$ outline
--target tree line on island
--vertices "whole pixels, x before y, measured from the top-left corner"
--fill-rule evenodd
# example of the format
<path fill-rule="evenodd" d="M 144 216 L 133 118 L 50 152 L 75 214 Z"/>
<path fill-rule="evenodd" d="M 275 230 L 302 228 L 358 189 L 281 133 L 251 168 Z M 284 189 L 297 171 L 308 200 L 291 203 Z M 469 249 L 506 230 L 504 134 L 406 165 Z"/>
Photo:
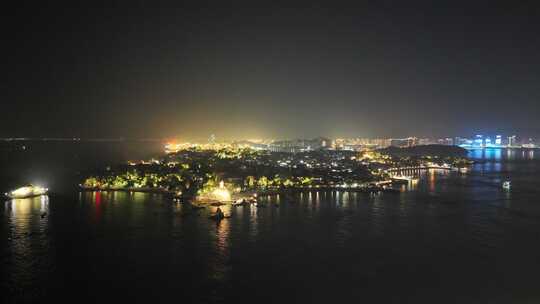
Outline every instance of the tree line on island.
<path fill-rule="evenodd" d="M 159 159 L 118 164 L 88 175 L 81 183 L 81 188 L 89 190 L 112 190 L 151 191 L 171 193 L 181 193 L 183 197 L 191 198 L 209 193 L 220 187 L 226 187 L 230 192 L 280 190 L 287 189 L 350 186 L 361 186 L 388 178 L 384 170 L 395 166 L 417 164 L 424 162 L 450 163 L 454 166 L 464 166 L 470 164 L 460 147 L 436 146 L 422 146 L 407 148 L 390 148 L 374 151 L 359 152 L 334 150 L 321 150 L 297 153 L 283 153 L 253 150 L 248 148 L 236 149 L 204 150 L 193 148 L 165 155 Z"/>

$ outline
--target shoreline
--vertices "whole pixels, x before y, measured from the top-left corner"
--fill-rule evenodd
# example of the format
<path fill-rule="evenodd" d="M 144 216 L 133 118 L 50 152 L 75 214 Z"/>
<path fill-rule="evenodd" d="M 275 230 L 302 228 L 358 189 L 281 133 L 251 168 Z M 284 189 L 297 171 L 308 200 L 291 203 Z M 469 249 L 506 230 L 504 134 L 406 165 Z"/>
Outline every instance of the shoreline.
<path fill-rule="evenodd" d="M 176 196 L 178 192 L 159 188 L 104 188 L 92 187 L 88 187 L 78 186 L 79 190 L 83 192 L 96 192 L 100 191 L 109 192 L 131 192 L 148 193 L 163 194 Z"/>
<path fill-rule="evenodd" d="M 383 187 L 374 184 L 372 187 L 337 187 L 333 186 L 307 187 L 299 187 L 283 189 L 259 190 L 250 190 L 237 193 L 231 194 L 231 200 L 221 200 L 209 197 L 197 197 L 193 199 L 187 199 L 186 202 L 209 203 L 208 204 L 217 202 L 232 203 L 238 200 L 247 199 L 251 199 L 255 197 L 265 196 L 288 195 L 295 193 L 308 192 L 320 192 L 337 191 L 363 193 L 392 192 L 400 191 L 392 187 L 391 188 Z M 81 192 L 131 192 L 160 194 L 181 199 L 181 195 L 177 195 L 177 192 L 158 188 L 101 188 L 79 187 Z M 401 182 L 386 183 L 385 185 L 401 184 Z"/>

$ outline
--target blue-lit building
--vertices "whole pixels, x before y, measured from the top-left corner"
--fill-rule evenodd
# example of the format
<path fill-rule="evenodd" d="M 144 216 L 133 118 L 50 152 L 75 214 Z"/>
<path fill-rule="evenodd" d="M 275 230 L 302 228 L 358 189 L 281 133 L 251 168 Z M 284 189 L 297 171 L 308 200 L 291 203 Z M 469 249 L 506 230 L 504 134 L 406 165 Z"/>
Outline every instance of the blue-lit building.
<path fill-rule="evenodd" d="M 473 143 L 473 147 L 477 148 L 481 148 L 484 147 L 484 140 L 483 135 L 476 135 Z"/>
<path fill-rule="evenodd" d="M 515 145 L 516 140 L 514 136 L 508 138 L 508 142 L 506 142 L 506 137 L 504 141 L 503 140 L 502 135 L 486 136 L 479 134 L 475 135 L 473 139 L 469 139 L 456 137 L 456 142 L 458 146 L 469 149 L 497 148 L 507 147 L 507 145 L 511 146 Z"/>
<path fill-rule="evenodd" d="M 495 141 L 495 145 L 499 147 L 503 146 L 502 145 L 502 137 L 501 135 L 497 135 Z"/>

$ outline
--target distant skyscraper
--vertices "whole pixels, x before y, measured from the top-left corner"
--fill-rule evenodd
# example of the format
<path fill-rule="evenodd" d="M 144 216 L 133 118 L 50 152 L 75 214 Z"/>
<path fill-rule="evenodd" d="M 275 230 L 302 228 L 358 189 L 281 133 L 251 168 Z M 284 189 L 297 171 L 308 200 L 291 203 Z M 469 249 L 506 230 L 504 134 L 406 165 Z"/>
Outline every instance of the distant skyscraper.
<path fill-rule="evenodd" d="M 431 139 L 427 138 L 422 138 L 418 140 L 419 145 L 428 145 L 432 143 Z"/>
<path fill-rule="evenodd" d="M 419 142 L 418 138 L 414 137 L 410 137 L 408 138 L 407 139 L 407 144 L 409 147 L 416 146 L 420 143 Z"/>
<path fill-rule="evenodd" d="M 311 140 L 307 140 L 309 141 L 309 144 L 313 150 L 317 150 L 323 148 L 328 148 L 331 141 L 330 139 L 323 137 L 318 137 Z"/>
<path fill-rule="evenodd" d="M 508 146 L 513 147 L 517 145 L 517 138 L 514 134 L 513 136 L 508 137 Z"/>
<path fill-rule="evenodd" d="M 530 138 L 529 138 L 526 144 L 525 142 L 522 146 L 528 148 L 535 148 L 536 146 L 534 142 L 534 139 Z"/>
<path fill-rule="evenodd" d="M 476 135 L 474 142 L 474 147 L 484 147 L 484 142 L 483 135 Z"/>
<path fill-rule="evenodd" d="M 501 146 L 502 144 L 502 137 L 501 135 L 497 135 L 495 141 L 495 145 L 497 146 Z"/>
<path fill-rule="evenodd" d="M 455 137 L 454 141 L 454 145 L 465 145 L 467 144 L 467 140 L 466 138 L 456 137 Z"/>

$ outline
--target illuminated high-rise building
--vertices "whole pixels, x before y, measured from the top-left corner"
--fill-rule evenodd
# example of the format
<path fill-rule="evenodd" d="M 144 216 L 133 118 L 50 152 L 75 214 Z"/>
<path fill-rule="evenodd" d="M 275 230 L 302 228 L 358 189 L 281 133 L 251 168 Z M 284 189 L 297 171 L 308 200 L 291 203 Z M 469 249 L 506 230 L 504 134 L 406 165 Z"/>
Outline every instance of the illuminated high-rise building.
<path fill-rule="evenodd" d="M 418 140 L 418 144 L 421 145 L 428 145 L 432 144 L 432 140 L 428 138 L 421 138 Z"/>
<path fill-rule="evenodd" d="M 495 141 L 495 145 L 497 146 L 501 146 L 502 144 L 502 137 L 501 135 L 497 135 Z"/>
<path fill-rule="evenodd" d="M 467 145 L 467 140 L 466 138 L 456 137 L 455 137 L 454 141 L 454 145 L 459 145 L 457 146 L 463 145 Z"/>
<path fill-rule="evenodd" d="M 483 135 L 476 135 L 475 138 L 474 143 L 474 147 L 484 147 L 484 142 Z"/>
<path fill-rule="evenodd" d="M 419 144 L 419 141 L 417 137 L 411 137 L 407 138 L 407 144 L 409 147 L 416 146 Z"/>
<path fill-rule="evenodd" d="M 511 147 L 515 147 L 517 144 L 517 139 L 516 135 L 515 135 L 508 137 L 508 146 Z"/>
<path fill-rule="evenodd" d="M 409 143 L 407 139 L 391 139 L 390 146 L 395 147 L 408 147 L 409 145 Z"/>

